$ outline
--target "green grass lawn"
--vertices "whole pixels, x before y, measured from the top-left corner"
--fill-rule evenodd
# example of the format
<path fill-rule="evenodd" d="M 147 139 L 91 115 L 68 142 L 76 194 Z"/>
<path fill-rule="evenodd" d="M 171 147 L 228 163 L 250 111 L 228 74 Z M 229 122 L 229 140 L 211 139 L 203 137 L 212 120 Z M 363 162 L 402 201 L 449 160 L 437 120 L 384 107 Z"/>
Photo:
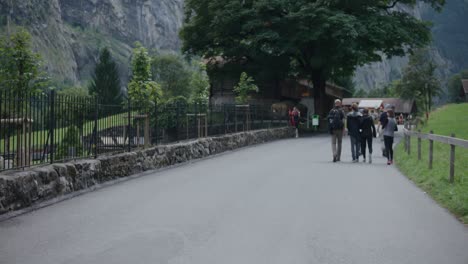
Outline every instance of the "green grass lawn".
<path fill-rule="evenodd" d="M 112 127 L 116 127 L 128 124 L 128 112 L 119 114 L 99 119 L 98 122 L 98 132 Z M 47 139 L 48 131 L 36 131 L 31 134 L 33 143 L 35 147 L 41 147 L 45 145 Z M 66 127 L 64 128 L 59 128 L 54 130 L 55 145 L 61 143 L 67 129 Z M 93 133 L 94 125 L 94 121 L 88 121 L 84 123 L 83 130 L 83 136 L 89 135 Z M 16 135 L 9 138 L 10 144 L 10 151 L 16 151 L 16 143 L 17 139 Z M 0 153 L 4 152 L 5 143 L 5 139 L 0 139 Z M 132 113 L 132 117 L 135 113 Z"/>
<path fill-rule="evenodd" d="M 427 140 L 422 140 L 422 160 L 418 162 L 417 153 L 417 139 L 412 137 L 411 144 L 411 155 L 409 156 L 404 150 L 404 146 L 403 142 L 397 146 L 396 153 L 396 163 L 400 170 L 419 186 L 433 197 L 438 203 L 447 208 L 465 223 L 468 224 L 468 149 L 459 147 L 456 148 L 455 174 L 455 184 L 449 184 L 449 168 L 450 146 L 438 142 L 434 142 L 434 154 L 433 169 L 429 171 L 428 164 L 428 160 L 429 144 Z M 425 126 L 421 128 L 422 132 L 428 133 L 431 129 L 436 134 L 449 136 L 454 132 L 458 138 L 468 139 L 468 103 L 455 105 L 448 105 L 434 111 L 431 115 L 429 121 Z"/>

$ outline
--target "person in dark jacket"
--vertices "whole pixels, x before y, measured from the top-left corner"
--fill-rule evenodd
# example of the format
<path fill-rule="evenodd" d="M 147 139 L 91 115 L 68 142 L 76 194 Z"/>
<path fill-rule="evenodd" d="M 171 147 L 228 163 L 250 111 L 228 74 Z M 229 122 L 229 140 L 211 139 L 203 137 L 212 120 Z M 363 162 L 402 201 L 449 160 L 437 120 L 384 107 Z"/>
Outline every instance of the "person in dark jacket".
<path fill-rule="evenodd" d="M 373 142 L 373 138 L 376 137 L 376 130 L 373 117 L 369 115 L 369 111 L 368 109 L 364 109 L 363 113 L 363 117 L 362 117 L 360 126 L 361 136 L 360 141 L 361 139 L 361 153 L 363 156 L 363 162 L 366 162 L 366 144 L 368 145 L 369 151 L 369 163 L 372 163 Z"/>
<path fill-rule="evenodd" d="M 355 163 L 359 161 L 359 154 L 361 146 L 360 145 L 360 126 L 362 114 L 358 112 L 358 108 L 357 104 L 353 104 L 352 106 L 352 110 L 347 116 L 347 123 L 348 135 L 350 136 L 351 144 L 351 149 L 353 162 Z"/>

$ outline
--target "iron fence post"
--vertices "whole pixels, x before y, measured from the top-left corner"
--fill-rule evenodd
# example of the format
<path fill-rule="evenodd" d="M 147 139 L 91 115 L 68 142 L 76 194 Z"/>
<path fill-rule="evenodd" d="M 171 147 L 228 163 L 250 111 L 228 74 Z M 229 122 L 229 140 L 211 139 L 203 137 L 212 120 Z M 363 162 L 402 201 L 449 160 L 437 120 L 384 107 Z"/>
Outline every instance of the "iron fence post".
<path fill-rule="evenodd" d="M 226 125 L 226 105 L 224 104 L 222 105 L 223 111 L 223 125 L 224 133 L 225 135 L 227 130 Z"/>
<path fill-rule="evenodd" d="M 158 145 L 158 105 L 156 100 L 155 102 L 155 109 L 154 109 L 155 111 L 154 116 L 155 120 L 154 127 L 155 143 L 155 145 Z"/>
<path fill-rule="evenodd" d="M 96 159 L 98 155 L 98 127 L 99 105 L 98 98 L 96 95 L 95 100 L 95 113 L 94 124 L 95 130 L 94 137 L 93 142 L 94 140 L 94 158 Z"/>
<path fill-rule="evenodd" d="M 49 97 L 50 103 L 50 118 L 49 131 L 51 141 L 50 144 L 50 163 L 53 164 L 54 162 L 54 157 L 55 141 L 54 137 L 55 123 L 55 98 L 56 94 L 54 89 L 50 93 L 50 99 Z"/>
<path fill-rule="evenodd" d="M 209 109 L 207 115 L 208 113 L 209 123 L 208 121 L 208 126 L 206 136 L 208 137 L 210 134 L 210 129 L 213 134 L 212 114 L 213 110 L 213 108 L 211 102 L 209 102 L 208 109 Z"/>
<path fill-rule="evenodd" d="M 180 105 L 178 101 L 176 103 L 176 140 L 178 143 L 179 139 L 179 131 L 180 123 L 179 125 L 180 111 Z"/>
<path fill-rule="evenodd" d="M 128 117 L 127 130 L 128 136 L 127 151 L 130 152 L 131 152 L 131 142 L 130 144 L 131 136 L 131 100 L 129 96 L 128 98 Z"/>

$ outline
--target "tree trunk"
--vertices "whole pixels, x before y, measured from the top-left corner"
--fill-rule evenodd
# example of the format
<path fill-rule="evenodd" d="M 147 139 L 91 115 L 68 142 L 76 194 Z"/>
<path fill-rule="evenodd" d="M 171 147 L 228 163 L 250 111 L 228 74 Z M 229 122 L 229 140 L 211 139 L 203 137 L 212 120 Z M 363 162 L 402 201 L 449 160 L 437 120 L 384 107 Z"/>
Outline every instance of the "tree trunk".
<path fill-rule="evenodd" d="M 327 110 L 326 107 L 326 80 L 321 76 L 320 72 L 313 71 L 312 75 L 312 79 L 314 92 L 314 100 L 315 114 L 317 114 L 321 116 L 323 118 Z"/>

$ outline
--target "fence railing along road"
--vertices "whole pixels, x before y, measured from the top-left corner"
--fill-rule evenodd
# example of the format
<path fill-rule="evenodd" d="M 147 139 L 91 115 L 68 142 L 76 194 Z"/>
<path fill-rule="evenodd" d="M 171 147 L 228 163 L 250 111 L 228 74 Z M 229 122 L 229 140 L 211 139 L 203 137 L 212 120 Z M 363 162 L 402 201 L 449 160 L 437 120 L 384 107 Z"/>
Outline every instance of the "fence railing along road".
<path fill-rule="evenodd" d="M 140 148 L 197 138 L 287 125 L 287 115 L 273 112 L 270 106 L 262 105 L 241 106 L 237 105 L 226 105 L 190 104 L 183 101 L 166 104 L 160 104 L 144 109 L 128 100 L 119 105 L 111 105 L 101 104 L 97 98 L 60 95 L 55 92 L 23 95 L 18 95 L 3 91 L 0 95 L 0 170 L 19 169 L 35 165 L 51 163 L 83 158 L 94 158 L 103 153 L 131 151 L 136 148 Z"/>
<path fill-rule="evenodd" d="M 421 133 L 421 130 L 416 131 L 412 131 L 410 125 L 406 124 L 404 131 L 404 148 L 408 155 L 412 154 L 411 153 L 411 138 L 414 137 L 418 140 L 417 144 L 417 148 L 418 160 L 421 161 L 422 157 L 422 140 L 429 140 L 429 155 L 428 159 L 429 163 L 428 165 L 431 170 L 433 169 L 434 146 L 434 142 L 438 142 L 450 145 L 450 153 L 447 153 L 449 158 L 449 179 L 450 183 L 454 183 L 455 169 L 455 152 L 456 147 L 468 148 L 468 140 L 460 139 L 455 137 L 455 133 L 450 136 L 452 137 L 437 135 L 431 130 L 429 134 Z"/>

